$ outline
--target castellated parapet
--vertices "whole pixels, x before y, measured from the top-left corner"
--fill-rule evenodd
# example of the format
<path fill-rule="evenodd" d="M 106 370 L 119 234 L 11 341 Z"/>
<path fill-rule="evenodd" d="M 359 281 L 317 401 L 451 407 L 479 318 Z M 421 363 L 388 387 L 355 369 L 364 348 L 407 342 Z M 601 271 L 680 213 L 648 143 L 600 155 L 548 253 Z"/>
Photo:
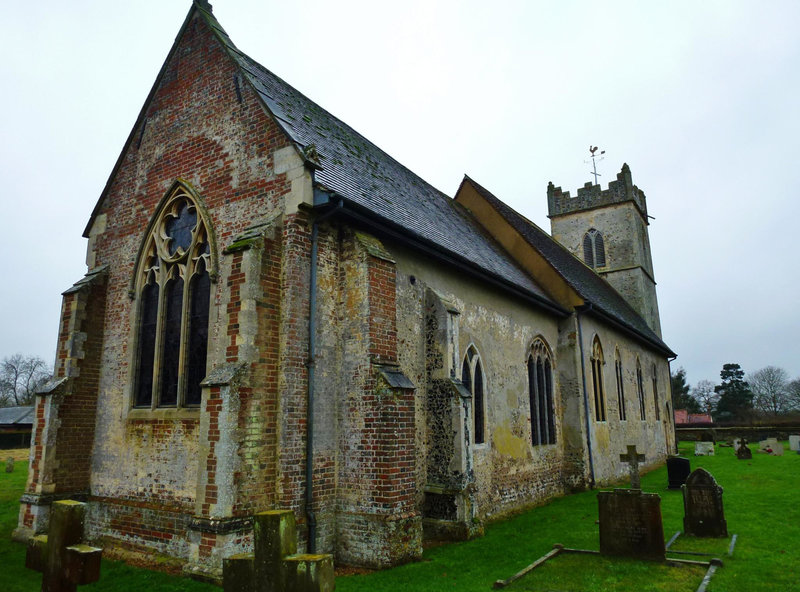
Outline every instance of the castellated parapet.
<path fill-rule="evenodd" d="M 646 201 L 645 193 L 632 183 L 632 178 L 630 167 L 625 163 L 617 176 L 617 180 L 609 183 L 608 189 L 603 190 L 600 185 L 595 185 L 589 182 L 577 190 L 577 197 L 572 197 L 569 191 L 565 192 L 559 187 L 555 187 L 551 181 L 548 186 L 548 214 L 550 218 L 571 213 L 604 207 L 614 204 L 619 204 L 630 201 L 634 204 L 644 220 L 645 224 L 648 224 Z"/>

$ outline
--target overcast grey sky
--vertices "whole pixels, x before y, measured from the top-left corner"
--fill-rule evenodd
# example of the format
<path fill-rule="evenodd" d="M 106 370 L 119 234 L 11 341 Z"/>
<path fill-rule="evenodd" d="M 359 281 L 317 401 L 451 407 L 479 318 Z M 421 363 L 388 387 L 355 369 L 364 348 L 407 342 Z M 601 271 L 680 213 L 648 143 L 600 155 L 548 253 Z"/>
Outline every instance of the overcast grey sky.
<path fill-rule="evenodd" d="M 604 187 L 626 161 L 638 186 L 645 191 L 653 220 L 650 231 L 664 339 L 680 355 L 672 367 L 685 366 L 691 384 L 705 378 L 717 382 L 722 363 L 738 362 L 748 373 L 767 365 L 783 366 L 793 377 L 800 376 L 797 197 L 798 144 L 800 140 L 800 3 L 792 1 L 555 2 L 551 1 L 413 1 L 398 3 L 327 1 L 216 0 L 213 11 L 238 47 L 360 132 L 439 189 L 452 196 L 465 172 L 549 232 L 545 192 L 548 180 L 572 192 L 589 180 L 588 145 L 597 143 L 607 154 L 599 169 Z M 80 234 L 190 6 L 189 0 L 144 0 L 129 2 L 47 0 L 33 3 L 4 3 L 0 103 L 0 249 L 7 273 L 0 289 L 0 358 L 19 351 L 53 360 L 62 292 L 84 274 L 85 241 Z"/>

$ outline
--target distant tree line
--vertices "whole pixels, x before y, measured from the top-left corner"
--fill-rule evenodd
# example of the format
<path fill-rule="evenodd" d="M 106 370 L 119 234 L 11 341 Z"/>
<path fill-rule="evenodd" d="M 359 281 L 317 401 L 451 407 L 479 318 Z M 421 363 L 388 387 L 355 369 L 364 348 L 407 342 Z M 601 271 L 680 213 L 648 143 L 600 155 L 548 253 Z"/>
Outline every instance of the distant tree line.
<path fill-rule="evenodd" d="M 51 378 L 52 372 L 50 368 L 42 358 L 37 356 L 26 356 L 18 353 L 5 357 L 0 364 L 0 407 L 23 406 L 34 404 L 35 392 Z"/>
<path fill-rule="evenodd" d="M 693 387 L 687 382 L 685 369 L 680 368 L 671 375 L 671 381 L 674 409 L 685 409 L 690 413 L 709 413 L 716 422 L 736 422 L 778 418 L 793 415 L 800 417 L 800 378 L 790 379 L 788 372 L 782 368 L 769 365 L 746 376 L 739 364 L 725 363 L 720 373 L 720 383 L 716 384 L 708 380 L 701 380 Z"/>

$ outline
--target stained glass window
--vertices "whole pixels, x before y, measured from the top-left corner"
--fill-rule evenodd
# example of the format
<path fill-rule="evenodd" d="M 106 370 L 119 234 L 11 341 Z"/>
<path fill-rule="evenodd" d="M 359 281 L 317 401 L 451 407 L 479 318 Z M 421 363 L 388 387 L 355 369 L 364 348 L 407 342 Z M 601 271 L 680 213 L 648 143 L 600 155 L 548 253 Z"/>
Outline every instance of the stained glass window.
<path fill-rule="evenodd" d="M 180 185 L 165 201 L 149 228 L 142 251 L 139 275 L 140 287 L 137 291 L 140 299 L 137 338 L 137 358 L 133 400 L 134 406 L 143 408 L 196 406 L 200 404 L 202 391 L 200 384 L 206 374 L 209 312 L 211 285 L 209 270 L 211 251 L 207 228 L 193 197 Z"/>

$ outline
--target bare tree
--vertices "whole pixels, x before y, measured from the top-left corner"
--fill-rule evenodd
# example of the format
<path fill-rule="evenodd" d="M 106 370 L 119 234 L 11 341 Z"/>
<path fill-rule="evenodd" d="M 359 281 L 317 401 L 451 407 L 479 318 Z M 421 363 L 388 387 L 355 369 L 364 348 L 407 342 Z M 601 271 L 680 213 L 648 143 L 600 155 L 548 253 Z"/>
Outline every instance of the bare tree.
<path fill-rule="evenodd" d="M 800 410 L 800 378 L 796 378 L 787 384 L 787 395 L 788 405 L 790 410 Z"/>
<path fill-rule="evenodd" d="M 15 406 L 32 404 L 37 389 L 51 377 L 51 372 L 43 359 L 37 356 L 25 356 L 19 353 L 4 358 L 0 364 L 0 406 Z"/>
<path fill-rule="evenodd" d="M 788 388 L 789 375 L 783 368 L 768 366 L 751 374 L 747 379 L 754 396 L 754 407 L 763 413 L 773 415 L 781 415 L 790 410 Z"/>
<path fill-rule="evenodd" d="M 704 412 L 710 414 L 715 410 L 716 404 L 719 399 L 719 394 L 715 390 L 715 383 L 708 380 L 700 380 L 692 389 L 690 395 L 699 402 L 700 406 Z"/>

